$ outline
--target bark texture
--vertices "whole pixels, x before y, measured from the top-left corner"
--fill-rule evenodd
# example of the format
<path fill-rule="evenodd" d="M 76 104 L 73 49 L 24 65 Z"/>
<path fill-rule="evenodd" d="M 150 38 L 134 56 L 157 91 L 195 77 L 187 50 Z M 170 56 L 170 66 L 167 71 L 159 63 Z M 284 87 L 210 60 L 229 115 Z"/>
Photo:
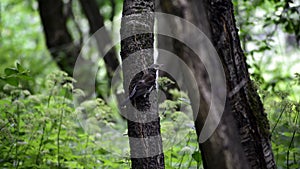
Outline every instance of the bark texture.
<path fill-rule="evenodd" d="M 154 11 L 154 1 L 136 0 L 124 0 L 123 15 L 121 27 L 121 38 L 123 39 L 121 42 L 121 55 L 123 62 L 124 87 L 127 97 L 131 92 L 135 82 L 141 78 L 149 66 L 153 64 L 154 61 L 153 50 L 154 37 L 152 33 L 146 33 L 131 35 L 129 33 L 139 29 L 145 30 L 149 32 L 153 32 L 154 24 L 154 15 L 150 13 Z M 158 115 L 157 94 L 156 92 L 152 92 L 154 96 L 144 99 L 134 100 L 134 104 L 135 108 L 125 108 L 124 111 L 128 118 L 128 131 L 132 168 L 159 169 L 164 168 L 164 157 L 162 147 L 162 142 L 160 134 L 160 120 Z M 125 61 L 130 57 L 134 57 L 134 59 L 130 59 L 130 61 Z M 133 16 L 133 18 L 123 18 L 127 16 Z"/>
<path fill-rule="evenodd" d="M 212 35 L 211 39 L 224 65 L 227 81 L 228 90 L 233 92 L 235 87 L 240 85 L 242 81 L 246 82 L 239 92 L 230 97 L 231 108 L 239 129 L 241 140 L 245 155 L 252 169 L 264 168 L 268 169 L 272 168 L 276 168 L 271 146 L 270 139 L 271 136 L 269 132 L 270 127 L 261 101 L 250 79 L 246 62 L 246 59 L 241 48 L 238 32 L 235 22 L 232 2 L 228 0 L 221 1 L 213 0 L 214 1 L 207 2 L 208 20 L 210 24 Z"/>
<path fill-rule="evenodd" d="M 209 1 L 203 0 L 192 0 L 194 1 L 181 0 L 171 1 L 161 1 L 161 7 L 163 12 L 174 14 L 188 20 L 200 28 L 210 39 L 216 49 L 224 67 L 226 76 L 228 96 L 225 110 L 221 121 L 218 127 L 212 136 L 204 144 L 199 144 L 203 158 L 204 168 L 210 168 L 215 169 L 222 168 L 251 168 L 255 169 L 262 168 L 276 168 L 270 142 L 269 125 L 260 99 L 254 87 L 251 82 L 246 64 L 245 57 L 241 49 L 233 13 L 233 7 L 231 1 L 227 0 L 220 1 L 216 0 Z M 195 125 L 198 137 L 204 124 L 211 101 L 204 96 L 210 93 L 210 83 L 205 68 L 201 62 L 189 48 L 177 41 L 163 37 L 158 41 L 172 41 L 174 48 L 164 45 L 158 46 L 173 51 L 186 62 L 193 71 L 197 80 L 201 98 L 200 110 L 193 109 L 193 111 L 200 112 L 195 120 Z M 178 25 L 178 33 L 183 33 L 188 32 L 187 28 L 182 28 Z"/>

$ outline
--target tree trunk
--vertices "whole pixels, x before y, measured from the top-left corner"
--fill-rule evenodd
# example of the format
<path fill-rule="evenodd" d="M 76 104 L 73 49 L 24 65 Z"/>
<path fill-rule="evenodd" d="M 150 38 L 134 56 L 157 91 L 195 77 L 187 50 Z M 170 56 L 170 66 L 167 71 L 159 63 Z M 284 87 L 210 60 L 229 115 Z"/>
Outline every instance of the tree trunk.
<path fill-rule="evenodd" d="M 109 35 L 110 33 L 104 28 L 104 20 L 102 16 L 99 11 L 98 6 L 95 0 L 80 0 L 80 3 L 82 7 L 83 11 L 87 18 L 89 23 L 90 31 L 90 35 L 94 35 L 99 49 L 99 53 L 103 55 L 103 51 L 106 45 L 107 46 L 110 42 L 111 44 L 111 39 Z M 112 77 L 114 72 L 118 66 L 119 62 L 117 57 L 115 48 L 111 48 L 104 58 L 104 60 L 106 65 L 108 77 L 109 77 L 109 82 Z M 106 33 L 102 33 L 102 37 L 99 37 L 97 33 L 96 32 L 101 28 L 103 28 Z"/>
<path fill-rule="evenodd" d="M 138 83 L 147 73 L 152 72 L 153 69 L 147 69 L 154 63 L 153 48 L 154 38 L 153 34 L 154 20 L 154 15 L 150 12 L 154 12 L 154 1 L 134 0 L 124 0 L 123 13 L 121 28 L 121 52 L 125 94 L 128 96 L 133 92 Z M 150 94 L 144 94 L 136 98 L 128 98 L 132 104 L 128 103 L 124 109 L 122 109 L 127 117 L 131 160 L 132 164 L 132 168 L 155 169 L 159 169 L 164 168 L 164 156 L 162 148 L 162 141 L 160 133 L 160 121 L 158 113 L 157 96 L 157 92 L 154 91 Z M 140 30 L 145 30 L 146 33 L 134 34 Z"/>
<path fill-rule="evenodd" d="M 71 76 L 72 76 L 73 72 L 73 68 L 80 51 L 80 45 L 74 44 L 72 37 L 67 28 L 66 21 L 67 23 L 67 15 L 64 11 L 64 3 L 60 0 L 38 0 L 39 11 L 45 34 L 47 46 L 52 56 L 60 68 Z"/>
<path fill-rule="evenodd" d="M 246 156 L 251 167 L 252 168 L 276 168 L 270 142 L 269 123 L 261 101 L 250 79 L 246 62 L 246 59 L 241 48 L 240 41 L 237 28 L 236 27 L 233 11 L 233 5 L 231 1 L 227 0 L 221 2 L 215 1 L 208 7 L 208 20 L 211 27 L 212 41 L 224 65 L 227 80 L 227 84 L 229 91 L 234 91 L 235 87 L 240 85 L 244 81 L 246 82 L 239 92 L 230 97 L 231 110 L 235 118 L 240 132 L 241 142 Z"/>
<path fill-rule="evenodd" d="M 228 0 L 219 1 L 215 0 L 210 1 L 198 0 L 188 1 L 184 0 L 170 1 L 162 1 L 162 8 L 163 12 L 171 13 L 177 15 L 186 19 L 198 26 L 210 39 L 216 49 L 224 67 L 226 77 L 228 96 L 225 110 L 219 126 L 209 140 L 199 145 L 202 153 L 204 168 L 244 168 L 251 168 L 255 169 L 262 168 L 276 168 L 270 142 L 269 125 L 262 104 L 256 91 L 250 79 L 244 55 L 241 49 L 238 34 L 235 23 L 232 3 Z M 197 76 L 198 88 L 201 94 L 201 102 L 200 113 L 195 120 L 195 126 L 199 137 L 203 126 L 210 106 L 210 101 L 205 98 L 204 93 L 211 92 L 209 80 L 205 68 L 199 59 L 188 49 L 184 45 L 173 39 L 174 46 L 178 46 L 174 50 L 189 66 Z M 183 34 L 186 30 L 177 32 Z"/>

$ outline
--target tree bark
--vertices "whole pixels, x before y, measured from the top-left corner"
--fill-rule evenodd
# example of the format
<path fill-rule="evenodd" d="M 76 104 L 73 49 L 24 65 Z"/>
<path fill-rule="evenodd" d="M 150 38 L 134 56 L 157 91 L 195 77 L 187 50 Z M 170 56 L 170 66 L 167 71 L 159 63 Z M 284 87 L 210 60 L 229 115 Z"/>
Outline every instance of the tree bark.
<path fill-rule="evenodd" d="M 133 89 L 136 84 L 147 71 L 150 65 L 154 63 L 153 49 L 154 37 L 152 32 L 154 28 L 154 15 L 150 12 L 154 12 L 154 1 L 136 0 L 124 0 L 123 13 L 121 28 L 121 52 L 124 81 L 125 94 L 128 96 L 133 92 Z M 142 97 L 138 99 L 132 99 L 130 100 L 134 107 L 127 107 L 123 110 L 127 116 L 128 130 L 132 168 L 159 169 L 164 168 L 164 156 L 162 148 L 162 141 L 160 133 L 160 121 L 158 113 L 157 96 L 157 92 L 152 92 L 150 96 Z M 136 34 L 132 35 L 130 33 L 136 30 L 145 30 L 149 33 Z M 132 57 L 135 59 L 130 59 Z"/>
<path fill-rule="evenodd" d="M 269 130 L 270 128 L 268 120 L 261 101 L 250 79 L 246 62 L 246 59 L 240 45 L 240 40 L 238 35 L 238 31 L 236 27 L 233 10 L 233 5 L 231 1 L 227 0 L 221 1 L 205 2 L 212 5 L 207 6 L 208 16 L 208 20 L 210 24 L 212 35 L 211 39 L 224 65 L 227 79 L 227 84 L 229 91 L 233 91 L 235 87 L 239 85 L 242 81 L 246 82 L 239 92 L 230 97 L 231 108 L 240 132 L 241 142 L 246 156 L 252 168 L 276 168 L 271 146 L 270 139 L 271 136 Z"/>
<path fill-rule="evenodd" d="M 80 45 L 74 44 L 72 37 L 67 28 L 66 21 L 67 23 L 67 15 L 63 12 L 64 8 L 64 3 L 60 0 L 38 0 L 39 11 L 45 34 L 47 46 L 52 56 L 60 68 L 67 73 L 72 76 L 73 72 L 73 68 L 80 51 Z"/>
<path fill-rule="evenodd" d="M 199 144 L 203 158 L 204 168 L 251 168 L 255 169 L 262 168 L 276 168 L 270 142 L 269 125 L 260 99 L 250 79 L 244 55 L 241 48 L 233 14 L 233 4 L 228 0 L 219 1 L 215 0 L 209 1 L 202 0 L 185 1 L 187 0 L 167 1 L 162 1 L 162 8 L 163 12 L 171 13 L 186 19 L 198 26 L 210 39 L 216 49 L 225 69 L 226 80 L 228 94 L 226 106 L 222 119 L 218 127 L 212 136 L 204 144 Z M 176 54 L 182 58 L 189 66 L 197 77 L 198 87 L 201 94 L 201 104 L 200 110 L 193 110 L 200 113 L 195 120 L 195 125 L 198 137 L 204 124 L 211 101 L 203 97 L 203 93 L 210 93 L 210 83 L 205 68 L 201 62 L 186 46 L 173 39 L 174 46 L 178 46 L 174 50 Z M 235 91 L 238 86 L 239 90 Z"/>
<path fill-rule="evenodd" d="M 109 33 L 104 26 L 104 20 L 102 16 L 99 11 L 98 6 L 95 0 L 80 0 L 80 3 L 82 7 L 84 13 L 88 20 L 90 29 L 90 35 L 96 34 L 94 35 L 99 49 L 98 51 L 103 55 L 103 51 L 106 45 L 107 46 L 110 42 L 111 44 L 111 39 L 109 35 Z M 112 77 L 114 72 L 118 66 L 119 62 L 117 57 L 115 48 L 111 48 L 104 58 L 104 59 L 106 66 L 109 79 L 109 82 Z M 106 33 L 102 33 L 102 37 L 99 37 L 97 33 L 96 32 L 101 28 L 103 28 Z"/>

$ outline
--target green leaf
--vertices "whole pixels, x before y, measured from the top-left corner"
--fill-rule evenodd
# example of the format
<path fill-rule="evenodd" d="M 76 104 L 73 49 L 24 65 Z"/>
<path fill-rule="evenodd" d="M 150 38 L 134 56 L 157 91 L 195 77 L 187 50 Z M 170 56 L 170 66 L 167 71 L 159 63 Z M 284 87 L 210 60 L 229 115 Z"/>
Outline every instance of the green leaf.
<path fill-rule="evenodd" d="M 13 86 L 18 86 L 19 82 L 19 81 L 17 77 L 11 76 L 12 77 L 7 77 L 3 79 L 1 80 L 3 80 L 7 83 Z"/>
<path fill-rule="evenodd" d="M 27 75 L 21 74 L 22 75 L 18 75 L 17 77 L 23 80 L 33 80 L 33 78 Z"/>
<path fill-rule="evenodd" d="M 104 155 L 109 154 L 110 154 L 110 152 L 102 148 L 99 148 L 97 152 L 100 154 Z"/>
<path fill-rule="evenodd" d="M 192 155 L 193 159 L 199 163 L 201 162 L 201 155 L 199 151 L 194 151 L 194 153 Z"/>
<path fill-rule="evenodd" d="M 6 68 L 4 71 L 6 76 L 14 75 L 19 73 L 17 69 L 13 68 Z"/>
<path fill-rule="evenodd" d="M 0 101 L 0 105 L 3 107 L 10 104 L 12 103 L 10 101 L 5 99 L 6 100 L 2 99 Z"/>
<path fill-rule="evenodd" d="M 26 71 L 20 64 L 19 62 L 16 63 L 17 69 L 19 72 L 23 72 Z"/>

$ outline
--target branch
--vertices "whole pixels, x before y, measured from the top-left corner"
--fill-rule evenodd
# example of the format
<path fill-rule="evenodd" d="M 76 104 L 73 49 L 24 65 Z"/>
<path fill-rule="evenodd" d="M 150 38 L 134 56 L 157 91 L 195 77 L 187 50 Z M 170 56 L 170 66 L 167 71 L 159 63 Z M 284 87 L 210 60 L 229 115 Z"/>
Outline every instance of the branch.
<path fill-rule="evenodd" d="M 97 32 L 100 28 L 104 27 L 104 19 L 100 13 L 98 7 L 98 6 L 95 0 L 80 0 L 80 3 L 83 11 L 88 20 L 90 28 L 90 35 L 92 35 Z M 119 64 L 114 48 L 108 52 L 104 58 L 104 59 L 108 73 L 109 78 L 113 77 L 112 76 L 114 71 L 115 71 Z M 97 34 L 95 35 L 99 52 L 103 55 L 104 53 L 102 52 L 105 47 L 107 43 L 111 43 L 111 39 L 109 36 L 109 32 L 104 28 L 105 33 L 101 34 L 103 36 L 98 38 Z"/>

